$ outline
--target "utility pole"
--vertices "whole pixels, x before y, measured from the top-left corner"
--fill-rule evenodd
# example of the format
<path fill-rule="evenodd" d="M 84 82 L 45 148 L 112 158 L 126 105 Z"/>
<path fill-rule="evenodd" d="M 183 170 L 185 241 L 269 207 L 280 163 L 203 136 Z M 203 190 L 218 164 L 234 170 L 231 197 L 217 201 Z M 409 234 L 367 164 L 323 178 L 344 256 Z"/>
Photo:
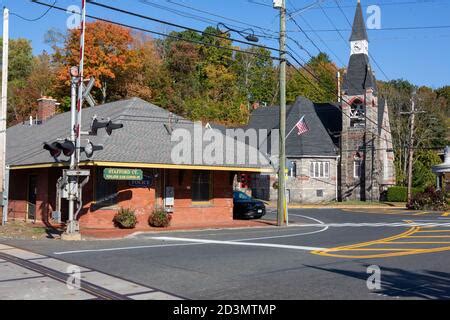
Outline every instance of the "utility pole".
<path fill-rule="evenodd" d="M 414 89 L 411 99 L 411 110 L 408 112 L 401 112 L 401 114 L 408 114 L 410 118 L 409 123 L 409 133 L 408 152 L 408 156 L 407 189 L 407 202 L 409 203 L 411 199 L 412 191 L 412 179 L 413 167 L 414 145 L 414 141 L 415 119 L 415 113 L 423 113 L 423 111 L 416 111 L 415 106 L 416 90 Z"/>
<path fill-rule="evenodd" d="M 2 205 L 3 209 L 2 216 L 2 225 L 6 224 L 7 220 L 8 206 L 8 194 L 6 186 L 8 186 L 8 181 L 6 181 L 6 133 L 7 111 L 7 101 L 8 79 L 8 70 L 9 38 L 9 10 L 4 7 L 3 14 L 3 27 L 2 70 L 2 79 L 1 102 L 0 127 L 0 144 L 1 148 L 0 153 L 0 175 L 1 173 L 0 185 L 2 197 Z"/>
<path fill-rule="evenodd" d="M 285 51 L 286 35 L 286 7 L 285 0 L 274 0 L 274 8 L 279 8 L 280 12 L 280 37 L 279 41 L 280 57 L 279 79 L 280 95 L 279 124 L 279 159 L 278 182 L 277 216 L 277 226 L 285 226 L 287 219 L 286 214 L 287 210 L 286 195 L 285 166 L 286 167 L 285 147 L 286 105 L 286 55 Z"/>

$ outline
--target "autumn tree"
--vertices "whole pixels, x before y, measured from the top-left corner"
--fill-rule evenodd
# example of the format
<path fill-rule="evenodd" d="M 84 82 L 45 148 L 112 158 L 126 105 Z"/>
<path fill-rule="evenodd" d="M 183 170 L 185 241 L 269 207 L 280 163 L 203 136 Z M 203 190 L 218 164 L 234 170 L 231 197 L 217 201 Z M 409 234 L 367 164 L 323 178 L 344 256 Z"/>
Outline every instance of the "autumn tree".
<path fill-rule="evenodd" d="M 336 73 L 338 69 L 334 63 L 329 58 L 325 53 L 320 53 L 316 56 L 311 58 L 304 66 L 299 68 L 292 66 L 288 67 L 287 72 L 287 103 L 293 103 L 298 96 L 302 96 L 307 98 L 314 102 L 333 102 L 337 100 L 337 94 Z"/>
<path fill-rule="evenodd" d="M 118 75 L 124 73 L 129 66 L 128 61 L 130 50 L 133 40 L 130 29 L 102 21 L 86 22 L 85 44 L 84 73 L 85 77 L 95 77 L 95 86 L 99 91 L 93 92 L 98 99 L 104 104 L 107 100 L 109 95 L 114 98 L 115 93 L 109 90 Z M 78 66 L 79 62 L 80 29 L 71 29 L 64 37 L 64 42 L 62 48 L 56 45 L 53 47 L 55 60 L 60 64 L 58 75 L 58 79 L 61 85 L 69 86 L 70 82 L 68 70 L 72 66 Z"/>

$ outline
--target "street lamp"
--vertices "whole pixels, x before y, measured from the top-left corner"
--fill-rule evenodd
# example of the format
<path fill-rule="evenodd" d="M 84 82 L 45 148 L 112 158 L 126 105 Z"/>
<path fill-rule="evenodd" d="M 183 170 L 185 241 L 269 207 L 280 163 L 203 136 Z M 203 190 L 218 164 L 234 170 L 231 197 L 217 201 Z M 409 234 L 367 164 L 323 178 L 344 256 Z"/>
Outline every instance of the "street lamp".
<path fill-rule="evenodd" d="M 231 28 L 223 23 L 218 23 L 217 26 L 217 30 L 222 33 L 226 33 L 230 31 L 235 32 L 237 33 L 248 41 L 251 42 L 258 42 L 259 40 L 259 38 L 255 36 L 254 31 L 253 29 L 249 28 L 242 30 L 238 30 Z M 220 28 L 221 25 L 225 30 L 226 31 L 222 31 Z M 251 33 L 249 32 L 247 31 L 251 31 Z"/>

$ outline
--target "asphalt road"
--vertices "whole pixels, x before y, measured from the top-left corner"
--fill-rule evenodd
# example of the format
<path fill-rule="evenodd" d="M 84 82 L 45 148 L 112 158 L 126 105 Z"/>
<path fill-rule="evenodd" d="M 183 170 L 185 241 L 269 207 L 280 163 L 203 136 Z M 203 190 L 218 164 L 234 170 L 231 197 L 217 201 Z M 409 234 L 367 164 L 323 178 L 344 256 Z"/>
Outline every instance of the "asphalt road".
<path fill-rule="evenodd" d="M 411 212 L 395 209 L 290 209 L 290 226 L 283 228 L 274 227 L 176 232 L 146 233 L 120 240 L 66 242 L 55 240 L 23 241 L 0 241 L 4 244 L 27 250 L 104 273 L 186 299 L 429 299 L 450 299 L 450 217 L 439 213 L 421 212 Z M 380 268 L 381 287 L 369 289 L 367 285 L 368 273 L 367 268 L 374 265 Z M 273 211 L 268 213 L 269 218 L 274 215 Z"/>

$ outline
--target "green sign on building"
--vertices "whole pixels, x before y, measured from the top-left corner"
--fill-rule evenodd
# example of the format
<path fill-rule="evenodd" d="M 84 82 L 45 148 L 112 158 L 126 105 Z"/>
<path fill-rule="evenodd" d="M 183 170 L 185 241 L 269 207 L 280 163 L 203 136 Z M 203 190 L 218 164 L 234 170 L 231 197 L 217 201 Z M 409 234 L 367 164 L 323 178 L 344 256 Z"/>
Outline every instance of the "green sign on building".
<path fill-rule="evenodd" d="M 142 180 L 143 178 L 143 171 L 140 169 L 117 168 L 116 168 L 105 168 L 103 171 L 103 178 L 106 180 Z"/>

